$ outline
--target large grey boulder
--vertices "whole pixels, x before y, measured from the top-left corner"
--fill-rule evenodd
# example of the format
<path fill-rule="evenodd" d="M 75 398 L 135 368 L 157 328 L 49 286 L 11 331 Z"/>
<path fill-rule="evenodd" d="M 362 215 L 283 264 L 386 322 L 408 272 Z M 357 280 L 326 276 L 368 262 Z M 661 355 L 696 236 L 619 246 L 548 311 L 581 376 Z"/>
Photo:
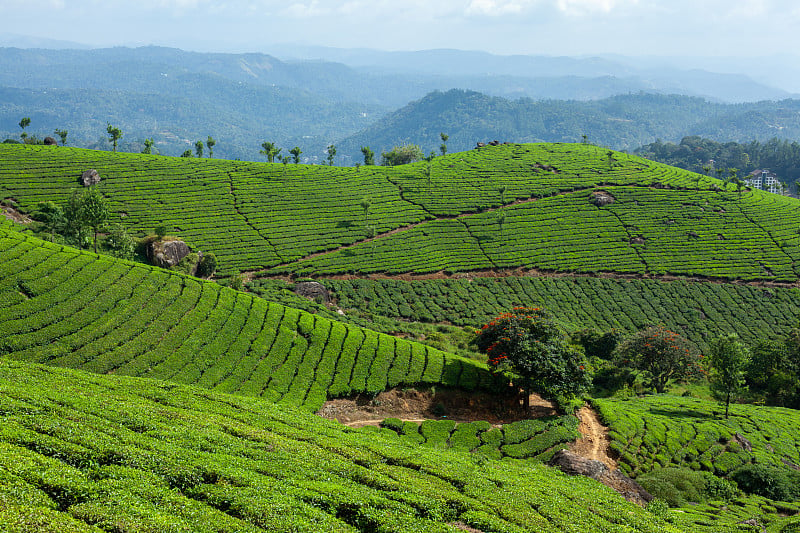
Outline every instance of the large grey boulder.
<path fill-rule="evenodd" d="M 188 246 L 185 242 L 178 240 L 170 240 L 168 241 L 154 241 L 147 244 L 146 251 L 147 258 L 152 264 L 164 268 L 169 268 L 176 265 L 191 252 Z"/>
<path fill-rule="evenodd" d="M 585 458 L 567 450 L 560 450 L 554 454 L 548 465 L 558 467 L 562 472 L 572 475 L 582 475 L 596 480 L 620 493 L 626 500 L 640 505 L 644 505 L 655 498 L 636 482 L 625 475 L 617 469 L 611 469 L 602 462 Z"/>
<path fill-rule="evenodd" d="M 80 181 L 83 186 L 86 187 L 97 184 L 102 180 L 98 172 L 94 169 L 90 169 L 83 172 L 80 178 Z"/>
<path fill-rule="evenodd" d="M 318 300 L 326 303 L 330 303 L 330 296 L 328 291 L 325 286 L 318 282 L 308 281 L 306 282 L 298 282 L 294 284 L 294 292 L 299 295 L 314 301 Z"/>

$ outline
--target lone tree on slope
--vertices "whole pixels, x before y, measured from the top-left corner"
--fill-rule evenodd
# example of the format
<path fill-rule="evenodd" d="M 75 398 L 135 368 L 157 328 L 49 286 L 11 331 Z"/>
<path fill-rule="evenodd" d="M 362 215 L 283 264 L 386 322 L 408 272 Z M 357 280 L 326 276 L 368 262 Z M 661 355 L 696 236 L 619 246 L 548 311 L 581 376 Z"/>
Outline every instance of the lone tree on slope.
<path fill-rule="evenodd" d="M 709 377 L 710 388 L 713 396 L 725 405 L 725 419 L 729 418 L 729 408 L 732 397 L 746 390 L 745 380 L 746 372 L 751 360 L 751 355 L 749 349 L 739 338 L 735 333 L 715 338 L 710 345 L 709 361 L 711 369 Z"/>
<path fill-rule="evenodd" d="M 488 358 L 488 365 L 497 372 L 509 372 L 522 391 L 524 409 L 530 409 L 529 397 L 532 392 L 536 392 L 547 398 L 576 395 L 588 390 L 592 378 L 586 369 L 588 365 L 585 356 L 581 350 L 569 344 L 566 337 L 543 309 L 535 307 L 516 307 L 509 313 L 504 313 L 482 327 L 473 342 Z"/>
<path fill-rule="evenodd" d="M 28 117 L 23 117 L 19 123 L 19 125 L 22 130 L 21 137 L 24 141 L 27 137 L 27 133 L 25 131 L 26 127 L 30 125 L 31 121 L 32 120 Z"/>
<path fill-rule="evenodd" d="M 649 385 L 655 389 L 657 393 L 664 393 L 670 380 L 682 381 L 700 376 L 703 372 L 700 364 L 701 356 L 694 345 L 682 336 L 661 326 L 654 326 L 638 332 L 622 343 L 618 348 L 616 356 L 620 359 L 622 364 L 642 372 Z"/>
<path fill-rule="evenodd" d="M 441 134 L 440 132 L 440 137 L 442 141 L 442 144 L 440 145 L 440 149 L 442 156 L 446 155 L 447 151 L 447 147 L 446 143 L 449 138 L 449 135 L 442 132 Z"/>
<path fill-rule="evenodd" d="M 109 136 L 109 141 L 112 142 L 113 147 L 113 151 L 116 152 L 118 141 L 122 138 L 123 134 L 121 130 L 113 126 L 109 123 L 107 123 L 107 132 Z"/>
<path fill-rule="evenodd" d="M 194 145 L 196 154 L 198 158 L 202 158 L 204 150 L 204 145 L 202 141 L 198 140 L 199 141 L 196 141 Z"/>

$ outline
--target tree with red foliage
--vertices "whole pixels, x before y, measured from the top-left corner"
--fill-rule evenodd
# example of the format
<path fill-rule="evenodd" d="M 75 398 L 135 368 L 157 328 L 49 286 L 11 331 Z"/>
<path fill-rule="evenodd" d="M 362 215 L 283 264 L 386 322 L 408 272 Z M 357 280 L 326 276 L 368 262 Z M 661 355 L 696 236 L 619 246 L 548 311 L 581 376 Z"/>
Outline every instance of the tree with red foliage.
<path fill-rule="evenodd" d="M 621 344 L 618 349 L 617 356 L 622 364 L 629 366 L 642 372 L 649 385 L 655 389 L 657 393 L 664 393 L 670 380 L 681 381 L 699 377 L 704 371 L 701 365 L 702 357 L 692 343 L 680 335 L 661 326 L 654 326 L 638 332 Z"/>
<path fill-rule="evenodd" d="M 511 313 L 504 313 L 482 327 L 473 343 L 488 356 L 488 365 L 496 372 L 510 371 L 523 392 L 525 409 L 529 409 L 529 396 L 531 392 L 536 392 L 547 398 L 576 395 L 586 391 L 591 382 L 591 376 L 586 369 L 588 365 L 582 351 L 568 343 L 566 337 L 543 309 L 534 307 L 515 307 Z"/>

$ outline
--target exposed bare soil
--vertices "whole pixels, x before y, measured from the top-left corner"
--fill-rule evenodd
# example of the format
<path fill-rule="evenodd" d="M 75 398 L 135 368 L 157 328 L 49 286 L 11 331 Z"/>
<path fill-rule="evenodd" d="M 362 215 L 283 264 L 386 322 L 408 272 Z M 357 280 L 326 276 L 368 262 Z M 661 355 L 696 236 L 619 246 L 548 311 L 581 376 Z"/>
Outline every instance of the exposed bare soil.
<path fill-rule="evenodd" d="M 597 413 L 592 408 L 587 405 L 580 409 L 577 415 L 580 421 L 579 431 L 583 437 L 570 446 L 570 450 L 579 455 L 586 458 L 599 461 L 603 463 L 611 469 L 617 469 L 617 462 L 609 453 L 609 445 L 608 428 L 602 424 Z"/>
<path fill-rule="evenodd" d="M 325 418 L 336 420 L 351 427 L 361 427 L 367 425 L 378 425 L 383 419 L 391 417 L 420 422 L 429 419 L 449 419 L 458 422 L 466 422 L 484 420 L 494 425 L 500 425 L 519 420 L 553 415 L 557 414 L 555 405 L 537 395 L 530 395 L 531 411 L 525 412 L 522 408 L 520 399 L 512 396 L 506 397 L 478 392 L 469 392 L 438 387 L 429 389 L 392 389 L 375 395 L 362 394 L 327 401 L 316 414 Z"/>

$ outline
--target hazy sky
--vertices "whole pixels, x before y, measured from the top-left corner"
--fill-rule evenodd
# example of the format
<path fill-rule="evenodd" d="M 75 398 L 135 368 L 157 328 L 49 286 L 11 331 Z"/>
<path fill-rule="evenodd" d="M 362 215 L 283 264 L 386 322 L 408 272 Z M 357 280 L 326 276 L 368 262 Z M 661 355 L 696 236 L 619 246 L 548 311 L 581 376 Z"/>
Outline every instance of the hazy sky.
<path fill-rule="evenodd" d="M 454 48 L 506 53 L 561 55 L 616 53 L 631 55 L 763 55 L 800 50 L 800 2 L 789 0 L 337 0 L 0 0 L 0 32 L 72 41 L 99 46 L 153 44 L 207 51 L 255 51 L 269 53 L 269 44 L 286 43 L 399 50 Z"/>

